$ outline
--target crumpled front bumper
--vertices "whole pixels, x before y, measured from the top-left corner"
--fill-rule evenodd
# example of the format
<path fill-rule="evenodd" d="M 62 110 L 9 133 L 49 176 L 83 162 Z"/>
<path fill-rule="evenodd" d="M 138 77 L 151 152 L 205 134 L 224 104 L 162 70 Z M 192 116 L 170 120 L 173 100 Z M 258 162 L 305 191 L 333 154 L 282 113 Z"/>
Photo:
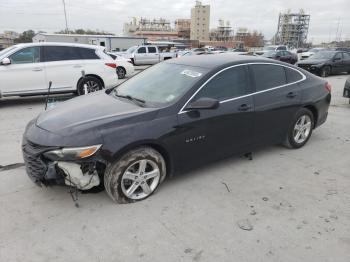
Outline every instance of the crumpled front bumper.
<path fill-rule="evenodd" d="M 33 182 L 39 186 L 43 185 L 60 184 L 64 184 L 64 177 L 61 172 L 56 172 L 56 167 L 55 163 L 46 161 L 42 158 L 42 154 L 47 151 L 53 149 L 53 148 L 41 146 L 33 143 L 23 138 L 22 145 L 22 150 L 26 171 L 29 177 Z"/>

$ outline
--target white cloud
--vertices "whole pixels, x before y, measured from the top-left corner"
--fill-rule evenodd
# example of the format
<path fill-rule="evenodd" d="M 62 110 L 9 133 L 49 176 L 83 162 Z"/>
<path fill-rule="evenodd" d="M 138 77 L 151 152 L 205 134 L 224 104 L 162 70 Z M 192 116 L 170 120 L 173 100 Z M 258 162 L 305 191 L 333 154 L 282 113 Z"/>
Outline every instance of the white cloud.
<path fill-rule="evenodd" d="M 229 20 L 234 29 L 244 27 L 261 31 L 267 38 L 271 38 L 276 31 L 279 12 L 290 9 L 296 13 L 301 8 L 311 15 L 309 39 L 318 42 L 335 38 L 336 30 L 340 20 L 339 31 L 342 27 L 342 38 L 350 39 L 350 17 L 348 13 L 350 6 L 349 0 L 334 0 L 330 2 L 326 0 L 295 0 L 291 1 L 279 0 L 211 0 L 203 0 L 203 3 L 211 5 L 211 27 L 215 27 L 220 19 Z M 190 10 L 195 1 L 189 0 L 180 0 L 174 1 L 162 0 L 66 0 L 69 28 L 99 29 L 118 34 L 122 33 L 123 23 L 129 21 L 133 16 L 153 18 L 163 17 L 173 21 L 177 18 L 190 18 Z M 22 31 L 27 29 L 42 30 L 49 32 L 57 31 L 65 27 L 63 11 L 62 0 L 49 0 L 45 1 L 39 0 L 0 0 L 0 31 L 10 29 L 18 31 Z"/>

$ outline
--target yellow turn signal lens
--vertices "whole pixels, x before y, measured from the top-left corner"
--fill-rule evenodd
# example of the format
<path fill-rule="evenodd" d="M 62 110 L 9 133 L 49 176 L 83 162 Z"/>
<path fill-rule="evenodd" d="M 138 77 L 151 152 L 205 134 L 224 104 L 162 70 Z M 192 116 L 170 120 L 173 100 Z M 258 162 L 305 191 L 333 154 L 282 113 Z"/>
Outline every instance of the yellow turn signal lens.
<path fill-rule="evenodd" d="M 90 156 L 94 154 L 99 148 L 98 146 L 94 147 L 91 147 L 84 150 L 80 152 L 79 151 L 78 157 L 81 158 L 85 158 Z"/>

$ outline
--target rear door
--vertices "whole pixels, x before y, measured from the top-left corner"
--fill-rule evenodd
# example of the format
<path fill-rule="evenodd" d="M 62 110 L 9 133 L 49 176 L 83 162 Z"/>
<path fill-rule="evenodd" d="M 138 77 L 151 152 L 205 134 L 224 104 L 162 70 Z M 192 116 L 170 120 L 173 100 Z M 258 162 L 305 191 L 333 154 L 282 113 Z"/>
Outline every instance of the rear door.
<path fill-rule="evenodd" d="M 0 89 L 4 94 L 9 93 L 21 93 L 42 92 L 47 90 L 47 87 L 45 79 L 45 71 L 44 64 L 41 60 L 40 53 L 40 47 L 26 47 L 15 52 L 7 57 L 11 60 L 11 64 L 7 65 L 0 65 Z"/>
<path fill-rule="evenodd" d="M 215 76 L 205 84 L 189 102 L 193 102 L 201 98 L 211 98 L 219 100 L 221 105 L 216 109 L 192 111 L 182 111 L 178 114 L 179 130 L 183 130 L 179 133 L 180 141 L 177 145 L 179 149 L 176 155 L 178 161 L 186 166 L 196 163 L 201 163 L 223 157 L 238 152 L 243 151 L 251 145 L 253 133 L 253 101 L 252 96 L 246 94 L 250 94 L 250 89 L 246 66 L 236 66 L 225 70 Z"/>
<path fill-rule="evenodd" d="M 334 73 L 338 73 L 343 72 L 344 65 L 343 60 L 343 56 L 341 52 L 339 52 L 335 54 L 333 58 L 332 71 Z"/>
<path fill-rule="evenodd" d="M 295 69 L 275 64 L 258 63 L 249 65 L 252 77 L 255 83 L 255 95 L 253 96 L 255 109 L 254 118 L 254 144 L 258 145 L 262 145 L 280 142 L 283 140 L 293 117 L 299 108 L 301 101 L 301 91 L 298 84 L 303 78 L 303 75 Z"/>
<path fill-rule="evenodd" d="M 81 78 L 83 69 L 83 63 L 79 51 L 77 47 L 63 46 L 43 46 L 43 53 L 45 64 L 46 74 L 46 78 L 48 81 L 52 81 L 52 91 L 57 91 L 76 90 L 78 81 Z"/>
<path fill-rule="evenodd" d="M 150 64 L 155 64 L 159 62 L 160 60 L 160 55 L 158 51 L 157 47 L 153 46 L 149 46 L 148 48 L 147 46 L 148 52 L 148 60 Z"/>

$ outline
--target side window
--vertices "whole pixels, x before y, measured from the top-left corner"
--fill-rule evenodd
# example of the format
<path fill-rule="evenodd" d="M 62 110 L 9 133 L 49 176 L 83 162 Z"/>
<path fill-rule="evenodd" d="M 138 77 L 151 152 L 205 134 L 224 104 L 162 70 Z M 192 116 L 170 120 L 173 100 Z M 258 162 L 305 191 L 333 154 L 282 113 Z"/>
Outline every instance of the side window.
<path fill-rule="evenodd" d="M 336 53 L 336 54 L 333 59 L 341 60 L 342 58 L 342 54 L 340 53 Z"/>
<path fill-rule="evenodd" d="M 57 61 L 76 60 L 80 60 L 81 58 L 79 53 L 78 48 L 73 47 L 59 46 L 44 46 L 44 61 L 47 62 Z"/>
<path fill-rule="evenodd" d="M 151 53 L 157 53 L 156 47 L 148 47 L 148 52 Z"/>
<path fill-rule="evenodd" d="M 20 50 L 10 56 L 9 59 L 10 59 L 12 64 L 21 64 L 32 63 L 36 63 L 40 62 L 40 48 L 38 47 L 29 47 Z"/>
<path fill-rule="evenodd" d="M 346 59 L 350 59 L 350 53 L 348 53 L 344 52 L 343 54 L 343 58 Z"/>
<path fill-rule="evenodd" d="M 258 64 L 254 65 L 250 65 L 250 67 L 253 73 L 255 81 L 256 87 L 256 91 L 262 91 L 271 88 L 277 87 L 286 84 L 286 75 L 284 69 L 284 67 L 276 65 L 266 64 Z"/>
<path fill-rule="evenodd" d="M 284 52 L 282 51 L 277 51 L 276 55 L 281 57 L 284 56 Z"/>
<path fill-rule="evenodd" d="M 290 68 L 286 67 L 284 67 L 287 79 L 287 83 L 293 83 L 298 81 L 302 79 L 303 77 L 299 72 Z"/>
<path fill-rule="evenodd" d="M 146 53 L 146 47 L 140 47 L 137 52 L 138 53 Z"/>
<path fill-rule="evenodd" d="M 229 99 L 247 94 L 247 86 L 248 86 L 245 66 L 240 66 L 231 68 L 224 71 L 219 74 L 212 79 L 196 94 L 195 99 L 196 100 L 200 98 L 205 97 L 221 100 Z"/>
<path fill-rule="evenodd" d="M 79 54 L 80 52 L 81 59 L 88 60 L 100 59 L 100 58 L 96 53 L 95 49 L 87 48 L 78 48 Z M 113 58 L 113 57 L 111 54 L 110 56 Z"/>
<path fill-rule="evenodd" d="M 286 47 L 285 46 L 281 46 L 276 49 L 278 50 L 286 50 Z"/>

